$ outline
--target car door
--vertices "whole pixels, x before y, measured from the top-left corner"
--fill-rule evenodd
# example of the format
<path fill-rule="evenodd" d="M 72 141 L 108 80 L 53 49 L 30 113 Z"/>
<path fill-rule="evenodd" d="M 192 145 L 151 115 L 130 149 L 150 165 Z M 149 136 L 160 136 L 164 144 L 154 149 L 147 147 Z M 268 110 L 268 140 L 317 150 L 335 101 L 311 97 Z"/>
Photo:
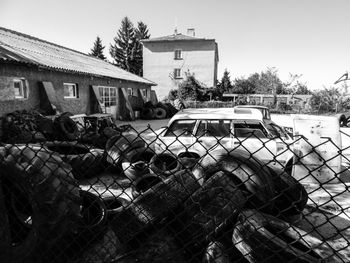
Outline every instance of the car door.
<path fill-rule="evenodd" d="M 197 129 L 196 130 L 195 136 L 192 147 L 189 149 L 191 152 L 195 152 L 202 156 L 212 150 L 225 149 L 229 151 L 232 147 L 232 132 L 231 120 L 221 120 L 203 119 L 199 120 Z"/>
<path fill-rule="evenodd" d="M 196 120 L 189 119 L 185 120 L 180 119 L 172 122 L 169 127 L 165 129 L 156 141 L 155 146 L 156 153 L 166 152 L 170 152 L 176 155 L 180 152 L 186 151 L 188 149 L 192 146 L 194 140 L 194 136 L 193 132 L 196 125 Z"/>
<path fill-rule="evenodd" d="M 240 149 L 249 152 L 253 157 L 263 161 L 264 162 L 272 163 L 276 162 L 275 156 L 277 151 L 276 142 L 272 139 L 267 130 L 261 122 L 257 120 L 233 120 L 234 135 L 233 144 L 233 149 Z"/>

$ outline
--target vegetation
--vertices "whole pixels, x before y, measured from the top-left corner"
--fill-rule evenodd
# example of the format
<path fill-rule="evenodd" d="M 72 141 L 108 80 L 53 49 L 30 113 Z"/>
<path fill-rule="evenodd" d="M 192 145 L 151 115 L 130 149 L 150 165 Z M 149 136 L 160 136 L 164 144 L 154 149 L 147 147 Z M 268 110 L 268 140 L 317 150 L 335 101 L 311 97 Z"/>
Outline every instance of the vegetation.
<path fill-rule="evenodd" d="M 117 35 L 114 39 L 114 44 L 111 44 L 110 49 L 110 55 L 114 60 L 114 64 L 132 73 L 142 76 L 143 72 L 142 71 L 143 60 L 141 40 L 151 37 L 148 31 L 147 25 L 142 22 L 138 22 L 138 26 L 136 29 L 128 17 L 124 17 L 121 22 L 121 26 L 117 33 Z"/>
<path fill-rule="evenodd" d="M 94 45 L 89 54 L 90 55 L 98 58 L 104 60 L 106 60 L 106 58 L 104 54 L 103 55 L 103 51 L 105 47 L 105 46 L 102 45 L 102 41 L 98 35 L 94 43 Z"/>

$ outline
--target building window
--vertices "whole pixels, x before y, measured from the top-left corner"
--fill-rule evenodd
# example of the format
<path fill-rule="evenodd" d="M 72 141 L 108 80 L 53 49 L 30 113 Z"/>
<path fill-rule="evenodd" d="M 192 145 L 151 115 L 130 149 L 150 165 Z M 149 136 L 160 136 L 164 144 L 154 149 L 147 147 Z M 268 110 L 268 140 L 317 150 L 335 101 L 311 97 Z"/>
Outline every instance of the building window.
<path fill-rule="evenodd" d="M 24 99 L 28 98 L 28 90 L 27 83 L 25 79 L 14 79 L 14 86 L 15 98 L 18 99 Z"/>
<path fill-rule="evenodd" d="M 179 59 L 177 60 L 182 59 L 182 51 L 180 50 L 175 50 L 174 55 L 174 59 Z"/>
<path fill-rule="evenodd" d="M 129 96 L 133 96 L 133 89 L 132 88 L 128 88 L 127 91 Z"/>
<path fill-rule="evenodd" d="M 181 69 L 177 68 L 175 69 L 174 70 L 174 78 L 181 78 Z"/>
<path fill-rule="evenodd" d="M 64 98 L 79 98 L 78 88 L 77 84 L 73 83 L 65 83 L 63 84 L 64 86 Z"/>
<path fill-rule="evenodd" d="M 100 96 L 102 100 L 104 106 L 107 107 L 116 106 L 116 88 L 114 87 L 99 87 L 99 90 Z"/>

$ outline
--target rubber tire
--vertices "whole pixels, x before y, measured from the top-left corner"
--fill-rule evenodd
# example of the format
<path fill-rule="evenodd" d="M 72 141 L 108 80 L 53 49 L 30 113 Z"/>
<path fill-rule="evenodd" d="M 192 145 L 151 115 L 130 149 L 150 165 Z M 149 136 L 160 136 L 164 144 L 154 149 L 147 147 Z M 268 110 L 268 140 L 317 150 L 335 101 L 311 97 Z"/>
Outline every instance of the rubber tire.
<path fill-rule="evenodd" d="M 232 152 L 228 153 L 226 151 L 214 150 L 202 158 L 193 169 L 192 172 L 201 184 L 218 171 L 226 171 L 232 174 L 232 178 L 241 190 L 245 191 L 249 195 L 249 205 L 255 208 L 260 208 L 264 211 L 269 211 L 273 209 L 274 205 L 273 199 L 275 195 L 273 180 L 270 170 L 263 164 L 245 152 L 240 150 L 236 150 Z"/>
<path fill-rule="evenodd" d="M 145 148 L 146 144 L 146 142 L 137 134 L 132 133 L 128 133 L 126 134 L 118 135 L 111 138 L 107 141 L 105 150 L 106 152 L 107 158 L 107 162 L 115 166 L 125 159 L 125 154 L 126 154 L 132 150 L 135 149 Z"/>
<path fill-rule="evenodd" d="M 122 243 L 130 243 L 137 242 L 139 235 L 147 232 L 147 228 L 154 232 L 154 226 L 161 222 L 166 223 L 166 219 L 173 220 L 175 211 L 182 206 L 184 201 L 188 199 L 200 186 L 192 174 L 187 171 L 183 170 L 176 173 L 162 182 L 155 185 L 138 196 L 131 202 L 129 206 L 122 210 L 122 212 L 114 216 L 110 223 L 111 226 Z"/>
<path fill-rule="evenodd" d="M 177 157 L 170 153 L 163 153 L 155 155 L 154 156 L 150 161 L 150 165 L 149 163 L 151 173 L 155 174 L 164 178 L 168 177 L 181 169 L 182 164 L 178 161 Z"/>
<path fill-rule="evenodd" d="M 69 114 L 64 114 L 60 116 L 56 118 L 55 117 L 54 124 L 56 128 L 58 132 L 59 131 L 58 137 L 61 138 L 66 139 L 71 141 L 76 140 L 79 136 L 79 132 L 77 124 L 67 115 Z"/>
<path fill-rule="evenodd" d="M 247 210 L 242 212 L 238 219 L 238 221 L 234 228 L 232 240 L 237 249 L 242 253 L 245 259 L 252 263 L 269 262 L 321 262 L 322 258 L 319 253 L 322 248 L 319 246 L 322 242 L 308 234 L 304 231 L 282 220 L 266 214 L 260 213 L 255 210 Z M 309 244 L 313 244 L 318 248 L 312 249 Z"/>
<path fill-rule="evenodd" d="M 247 197 L 245 195 L 235 184 L 230 178 L 230 174 L 228 172 L 220 171 L 210 177 L 189 199 L 185 201 L 184 206 L 187 215 L 190 219 L 190 223 L 195 230 L 190 232 L 194 239 L 205 240 L 212 240 L 223 230 L 227 223 L 233 221 L 244 207 L 247 201 Z"/>
<path fill-rule="evenodd" d="M 154 109 L 154 114 L 156 119 L 165 119 L 167 114 L 165 109 L 159 107 Z"/>
<path fill-rule="evenodd" d="M 140 118 L 146 120 L 154 119 L 155 115 L 153 108 L 143 108 L 140 114 Z"/>
<path fill-rule="evenodd" d="M 347 125 L 347 121 L 348 123 L 347 117 L 343 114 L 338 115 L 340 114 L 337 115 L 339 121 L 340 127 L 348 127 Z"/>
<path fill-rule="evenodd" d="M 58 153 L 62 159 L 62 160 L 71 165 L 73 174 L 76 179 L 80 180 L 82 179 L 95 177 L 102 173 L 106 167 L 105 158 L 105 152 L 101 149 L 91 148 L 85 145 L 74 142 L 64 142 L 57 141 L 53 142 L 46 142 L 44 145 L 50 150 Z"/>
<path fill-rule="evenodd" d="M 273 176 L 273 181 L 275 189 L 275 195 L 274 200 L 275 205 L 272 214 L 275 216 L 283 218 L 287 217 L 301 214 L 305 207 L 307 203 L 308 199 L 308 194 L 304 186 L 300 183 L 293 177 L 286 172 L 270 168 Z"/>
<path fill-rule="evenodd" d="M 141 177 L 137 178 L 132 184 L 131 188 L 131 192 L 132 196 L 134 199 L 141 195 L 142 195 L 147 191 L 152 188 L 156 185 L 163 182 L 163 180 L 158 176 L 154 174 L 146 174 Z"/>
<path fill-rule="evenodd" d="M 67 234 L 71 232 L 76 226 L 80 218 L 80 206 L 81 202 L 78 185 L 71 172 L 70 166 L 63 162 L 58 155 L 39 146 L 12 145 L 12 146 L 1 147 L 1 154 L 3 158 L 0 164 L 0 176 L 2 185 L 5 186 L 6 192 L 7 212 L 9 220 L 13 222 L 19 217 L 14 216 L 19 207 L 14 205 L 14 201 L 11 197 L 12 192 L 11 189 L 20 191 L 14 194 L 17 201 L 23 193 L 22 202 L 27 204 L 26 209 L 31 208 L 24 213 L 31 213 L 32 227 L 17 246 L 11 246 L 10 251 L 1 251 L 11 258 L 10 262 L 39 262 L 47 260 L 54 253 L 52 249 Z M 19 225 L 25 225 L 17 221 L 17 230 Z M 30 214 L 22 214 L 27 216 Z"/>

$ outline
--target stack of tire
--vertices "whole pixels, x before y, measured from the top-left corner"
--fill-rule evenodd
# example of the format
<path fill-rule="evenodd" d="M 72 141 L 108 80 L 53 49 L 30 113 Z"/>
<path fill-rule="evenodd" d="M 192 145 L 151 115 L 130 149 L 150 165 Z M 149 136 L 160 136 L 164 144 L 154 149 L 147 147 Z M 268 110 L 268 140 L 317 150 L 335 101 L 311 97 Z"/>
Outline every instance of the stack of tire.
<path fill-rule="evenodd" d="M 147 119 L 145 120 L 156 119 L 160 119 L 171 118 L 177 111 L 177 110 L 174 106 L 169 103 L 162 103 L 160 102 L 154 105 L 150 102 L 146 102 L 143 107 L 141 111 L 141 119 Z"/>
<path fill-rule="evenodd" d="M 128 260 L 162 262 L 173 258 L 175 262 L 185 262 L 197 257 L 210 262 L 231 262 L 238 257 L 249 262 L 264 262 L 263 259 L 268 258 L 268 262 L 279 262 L 283 259 L 292 262 L 316 262 L 326 257 L 318 246 L 323 242 L 287 222 L 300 218 L 309 198 L 303 186 L 290 175 L 265 165 L 242 151 L 230 152 L 214 151 L 200 159 L 192 156 L 178 158 L 170 153 L 155 154 L 149 151 L 146 144 L 134 134 L 115 140 L 107 150 L 110 164 L 120 165 L 126 177 L 130 180 L 132 201 L 122 201 L 128 203 L 114 215 L 111 225 L 118 238 L 128 253 Z M 149 246 L 154 239 L 163 241 L 150 253 Z M 179 259 L 172 251 L 182 251 Z M 219 255 L 221 261 L 211 261 Z"/>

